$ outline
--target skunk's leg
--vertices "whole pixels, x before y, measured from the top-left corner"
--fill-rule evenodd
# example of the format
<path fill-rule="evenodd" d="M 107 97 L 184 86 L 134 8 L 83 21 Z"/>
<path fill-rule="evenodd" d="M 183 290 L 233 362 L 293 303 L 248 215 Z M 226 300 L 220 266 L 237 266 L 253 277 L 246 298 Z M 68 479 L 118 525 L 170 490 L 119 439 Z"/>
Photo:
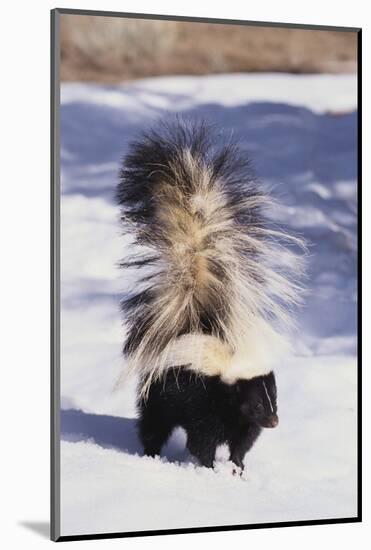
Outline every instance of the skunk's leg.
<path fill-rule="evenodd" d="M 142 443 L 145 455 L 152 456 L 159 455 L 162 447 L 169 437 L 173 428 L 172 424 L 160 417 L 153 415 L 153 411 L 142 410 L 142 415 L 139 421 L 139 431 L 140 439 Z"/>
<path fill-rule="evenodd" d="M 255 442 L 261 431 L 260 427 L 254 424 L 250 424 L 244 431 L 241 431 L 233 435 L 229 441 L 230 455 L 230 460 L 243 471 L 244 469 L 244 463 L 243 461 L 246 454 L 252 447 Z"/>
<path fill-rule="evenodd" d="M 192 455 L 197 458 L 201 465 L 207 467 L 212 468 L 214 463 L 217 445 L 217 440 L 213 434 L 206 431 L 194 430 L 188 430 L 187 433 L 187 447 Z"/>

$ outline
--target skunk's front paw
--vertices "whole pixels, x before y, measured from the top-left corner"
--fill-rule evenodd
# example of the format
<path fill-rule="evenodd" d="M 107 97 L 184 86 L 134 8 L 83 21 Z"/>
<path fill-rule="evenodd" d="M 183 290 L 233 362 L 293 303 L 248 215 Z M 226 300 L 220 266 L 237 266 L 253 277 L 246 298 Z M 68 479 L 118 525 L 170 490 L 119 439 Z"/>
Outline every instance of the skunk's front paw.
<path fill-rule="evenodd" d="M 215 463 L 214 467 L 214 471 L 218 473 L 221 473 L 226 475 L 230 475 L 237 478 L 239 477 L 243 479 L 244 479 L 244 469 L 238 466 L 233 462 L 229 460 L 225 461 Z"/>
<path fill-rule="evenodd" d="M 241 467 L 234 465 L 232 469 L 232 475 L 238 477 L 236 476 L 242 477 L 244 472 L 244 471 Z"/>

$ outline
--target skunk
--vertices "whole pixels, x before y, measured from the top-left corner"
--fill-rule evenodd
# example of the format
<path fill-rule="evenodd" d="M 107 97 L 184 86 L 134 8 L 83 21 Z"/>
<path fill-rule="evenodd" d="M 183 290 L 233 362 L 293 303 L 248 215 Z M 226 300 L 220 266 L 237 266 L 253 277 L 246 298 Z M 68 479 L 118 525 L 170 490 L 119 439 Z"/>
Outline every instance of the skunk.
<path fill-rule="evenodd" d="M 170 369 L 164 381 L 158 380 L 151 384 L 147 399 L 141 398 L 139 402 L 140 417 L 139 430 L 145 454 L 152 456 L 159 455 L 162 447 L 175 427 L 180 426 L 187 432 L 187 446 L 192 455 L 197 458 L 201 465 L 207 467 L 213 467 L 217 446 L 223 443 L 229 443 L 230 459 L 242 472 L 244 468 L 244 456 L 250 449 L 264 428 L 272 428 L 277 426 L 278 422 L 276 397 L 277 393 L 274 372 L 247 380 L 240 380 L 232 384 L 223 383 L 219 376 L 199 376 L 184 368 Z"/>
<path fill-rule="evenodd" d="M 291 323 L 291 310 L 300 300 L 301 289 L 296 280 L 302 269 L 302 255 L 292 250 L 304 245 L 301 240 L 269 225 L 267 214 L 275 202 L 254 177 L 249 158 L 232 140 L 226 141 L 204 122 L 185 122 L 178 119 L 169 124 L 163 123 L 132 142 L 122 165 L 116 194 L 124 234 L 132 236 L 132 253 L 121 262 L 122 267 L 135 270 L 134 285 L 121 302 L 127 330 L 123 353 L 127 359 L 128 371 L 139 375 L 138 396 L 142 440 L 147 453 L 157 452 L 167 429 L 179 420 L 188 425 L 189 445 L 204 463 L 210 464 L 209 440 L 219 441 L 226 424 L 233 418 L 238 426 L 245 425 L 236 395 L 243 384 L 246 408 L 261 398 L 262 389 L 267 388 L 268 402 L 275 403 L 265 381 L 274 379 L 272 369 L 288 348 L 285 330 Z M 196 434 L 199 425 L 205 425 L 210 434 Z M 148 433 L 146 428 L 150 414 L 154 420 Z M 185 403 L 190 403 L 190 412 L 185 413 Z M 147 436 L 158 444 L 147 444 Z M 229 438 L 233 431 L 228 428 L 225 437 Z M 178 373 L 176 387 L 173 376 Z M 197 376 L 192 383 L 190 374 Z"/>

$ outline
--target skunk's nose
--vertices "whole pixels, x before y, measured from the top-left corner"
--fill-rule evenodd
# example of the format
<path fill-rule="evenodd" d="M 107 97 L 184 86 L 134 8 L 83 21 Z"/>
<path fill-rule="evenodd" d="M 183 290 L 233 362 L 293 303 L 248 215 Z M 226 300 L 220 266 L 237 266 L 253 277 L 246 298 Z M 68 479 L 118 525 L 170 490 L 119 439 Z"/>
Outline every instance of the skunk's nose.
<path fill-rule="evenodd" d="M 279 421 L 278 416 L 276 415 L 272 415 L 269 419 L 268 423 L 269 427 L 274 428 L 278 425 Z"/>

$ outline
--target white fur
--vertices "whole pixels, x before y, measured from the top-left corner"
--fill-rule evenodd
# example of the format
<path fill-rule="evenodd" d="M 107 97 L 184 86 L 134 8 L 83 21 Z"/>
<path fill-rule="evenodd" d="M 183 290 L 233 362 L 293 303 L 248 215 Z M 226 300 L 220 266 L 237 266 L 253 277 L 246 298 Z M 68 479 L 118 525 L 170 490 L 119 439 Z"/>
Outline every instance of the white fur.
<path fill-rule="evenodd" d="M 246 340 L 240 348 L 233 352 L 229 346 L 216 337 L 200 334 L 189 334 L 181 336 L 173 342 L 159 355 L 158 359 L 162 372 L 171 367 L 184 367 L 197 373 L 210 376 L 220 376 L 225 383 L 232 384 L 239 379 L 249 379 L 259 376 L 268 374 L 290 350 L 290 346 L 287 340 L 262 319 L 257 319 L 255 325 L 250 327 L 249 331 L 245 332 Z M 144 386 L 143 391 L 146 392 L 150 383 L 150 379 Z"/>

